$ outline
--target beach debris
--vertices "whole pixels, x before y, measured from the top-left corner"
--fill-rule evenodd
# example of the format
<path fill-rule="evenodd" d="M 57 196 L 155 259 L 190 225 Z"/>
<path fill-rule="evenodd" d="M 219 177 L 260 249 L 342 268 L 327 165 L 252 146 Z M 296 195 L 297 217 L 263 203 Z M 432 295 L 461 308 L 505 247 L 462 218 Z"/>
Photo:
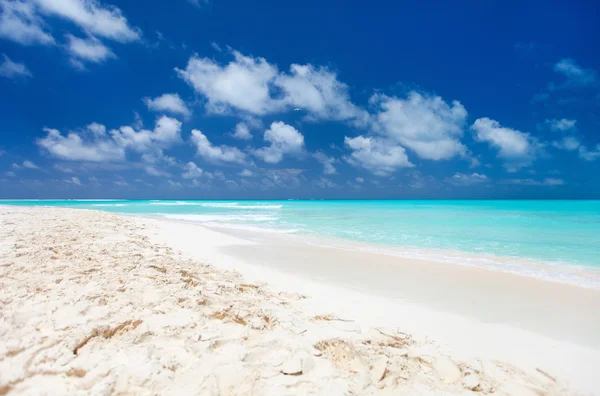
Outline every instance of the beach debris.
<path fill-rule="evenodd" d="M 387 358 L 382 358 L 374 363 L 372 366 L 370 375 L 373 383 L 377 383 L 384 379 L 385 376 L 387 372 L 388 360 Z"/>
<path fill-rule="evenodd" d="M 471 374 L 467 374 L 463 377 L 462 382 L 463 387 L 472 391 L 478 391 L 480 388 L 480 383 L 481 383 L 480 379 L 478 375 L 473 373 L 469 373 Z"/>
<path fill-rule="evenodd" d="M 300 375 L 303 373 L 302 362 L 301 358 L 297 356 L 294 356 L 283 364 L 281 367 L 281 373 L 285 375 Z"/>
<path fill-rule="evenodd" d="M 537 373 L 538 372 L 548 379 L 549 379 L 554 382 L 557 382 L 556 378 L 552 376 L 546 372 L 539 368 L 536 368 Z"/>

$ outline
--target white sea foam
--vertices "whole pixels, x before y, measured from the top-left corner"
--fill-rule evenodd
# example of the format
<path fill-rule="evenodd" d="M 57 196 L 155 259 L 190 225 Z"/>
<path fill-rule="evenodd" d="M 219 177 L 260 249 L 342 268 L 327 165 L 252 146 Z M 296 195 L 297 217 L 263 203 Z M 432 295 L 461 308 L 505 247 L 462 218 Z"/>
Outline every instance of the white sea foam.
<path fill-rule="evenodd" d="M 126 206 L 128 205 L 123 203 L 120 203 L 116 204 L 93 204 L 90 206 L 101 207 L 121 207 Z"/>
<path fill-rule="evenodd" d="M 150 205 L 177 206 L 195 206 L 216 208 L 233 209 L 281 209 L 283 205 L 248 205 L 240 204 L 236 202 L 231 203 L 227 202 L 219 203 L 197 202 L 183 201 L 173 201 L 169 202 L 161 201 L 151 201 Z"/>
<path fill-rule="evenodd" d="M 276 221 L 278 219 L 276 215 L 260 214 L 163 214 L 160 216 L 169 219 L 178 220 L 201 223 L 207 223 L 211 222 L 216 223 L 226 223 L 238 221 L 262 222 Z"/>
<path fill-rule="evenodd" d="M 566 263 L 553 263 L 539 262 L 528 259 L 482 254 L 472 254 L 460 252 L 429 249 L 405 248 L 387 248 L 366 243 L 350 244 L 346 241 L 341 241 L 334 238 L 321 238 L 316 242 L 313 237 L 307 242 L 313 245 L 327 247 L 333 247 L 348 250 L 371 252 L 395 256 L 408 259 L 425 260 L 465 266 L 476 267 L 510 273 L 517 275 L 529 277 L 547 281 L 563 283 L 585 288 L 600 289 L 600 271 L 588 267 L 571 265 Z"/>
<path fill-rule="evenodd" d="M 301 231 L 300 229 L 288 228 L 290 229 L 271 228 L 262 226 L 260 227 L 243 224 L 225 223 L 210 222 L 202 224 L 209 227 L 226 228 L 224 229 L 240 230 L 258 232 L 264 232 L 282 234 L 293 234 L 297 233 Z"/>

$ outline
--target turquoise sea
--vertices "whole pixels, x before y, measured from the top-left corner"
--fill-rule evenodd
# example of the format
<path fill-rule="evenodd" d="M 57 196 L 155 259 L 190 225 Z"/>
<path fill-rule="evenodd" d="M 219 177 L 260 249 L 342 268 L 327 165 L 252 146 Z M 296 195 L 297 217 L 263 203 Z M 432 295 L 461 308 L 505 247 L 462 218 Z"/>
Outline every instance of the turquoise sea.
<path fill-rule="evenodd" d="M 111 200 L 21 200 L 17 201 L 0 201 L 0 204 L 58 206 L 101 210 L 126 214 L 167 218 L 174 220 L 195 222 L 211 226 L 248 229 L 325 237 L 364 242 L 381 249 L 388 247 L 416 256 L 420 254 L 450 259 L 448 252 L 460 252 L 474 254 L 481 259 L 479 265 L 485 265 L 484 257 L 493 256 L 495 266 L 505 264 L 508 269 L 518 268 L 524 260 L 570 270 L 581 268 L 600 270 L 600 201 L 536 201 L 532 200 L 474 201 L 397 200 L 281 201 Z"/>

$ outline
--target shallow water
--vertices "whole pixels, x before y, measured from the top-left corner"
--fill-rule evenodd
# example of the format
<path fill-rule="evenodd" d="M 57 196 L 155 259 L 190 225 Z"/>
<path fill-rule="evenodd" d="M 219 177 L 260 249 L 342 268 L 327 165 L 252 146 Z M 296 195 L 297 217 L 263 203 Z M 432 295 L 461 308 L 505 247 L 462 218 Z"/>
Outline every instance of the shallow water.
<path fill-rule="evenodd" d="M 439 252 L 438 258 L 453 260 L 444 251 L 464 252 L 482 256 L 480 265 L 485 265 L 489 255 L 502 257 L 506 264 L 519 266 L 521 258 L 555 266 L 585 267 L 600 269 L 600 201 L 437 201 L 433 200 L 411 201 L 407 200 L 323 201 L 248 201 L 142 200 L 47 200 L 43 201 L 24 200 L 20 201 L 0 201 L 0 204 L 61 206 L 102 210 L 120 213 L 162 217 L 216 226 L 317 236 L 326 236 L 375 244 L 380 247 L 408 248 L 412 254 Z"/>

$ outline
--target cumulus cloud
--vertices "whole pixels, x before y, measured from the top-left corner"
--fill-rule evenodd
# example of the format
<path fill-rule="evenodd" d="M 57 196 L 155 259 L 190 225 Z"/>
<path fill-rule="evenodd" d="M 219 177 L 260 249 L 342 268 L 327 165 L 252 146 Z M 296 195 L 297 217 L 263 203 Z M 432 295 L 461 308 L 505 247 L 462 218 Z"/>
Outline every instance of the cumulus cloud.
<path fill-rule="evenodd" d="M 486 143 L 498 150 L 498 157 L 504 159 L 506 169 L 510 171 L 516 171 L 522 167 L 530 165 L 541 147 L 536 138 L 527 133 L 501 126 L 497 121 L 486 118 L 478 118 L 471 127 L 475 134 L 475 140 Z"/>
<path fill-rule="evenodd" d="M 326 154 L 321 151 L 319 151 L 315 153 L 314 152 L 313 157 L 323 165 L 323 173 L 326 175 L 336 174 L 338 172 L 337 171 L 333 164 L 336 162 L 336 159 L 332 157 L 327 156 Z"/>
<path fill-rule="evenodd" d="M 200 130 L 194 129 L 191 133 L 191 141 L 195 146 L 198 155 L 208 161 L 213 162 L 225 162 L 243 164 L 246 162 L 246 155 L 236 147 L 228 146 L 224 145 L 218 146 L 213 145 L 208 139 Z"/>
<path fill-rule="evenodd" d="M 597 79 L 596 73 L 592 70 L 582 68 L 575 60 L 568 58 L 562 59 L 554 65 L 554 71 L 563 75 L 566 79 L 565 85 L 554 88 L 586 86 L 596 83 Z"/>
<path fill-rule="evenodd" d="M 446 179 L 446 181 L 452 184 L 459 186 L 468 186 L 476 184 L 486 183 L 490 181 L 490 180 L 486 175 L 477 173 L 466 174 L 462 173 L 456 173 L 451 177 Z"/>
<path fill-rule="evenodd" d="M 39 169 L 39 167 L 31 161 L 27 160 L 24 160 L 26 161 L 23 161 L 22 165 L 24 168 L 33 169 Z"/>
<path fill-rule="evenodd" d="M 159 177 L 170 177 L 171 175 L 170 173 L 163 170 L 159 169 L 152 165 L 147 165 L 144 167 L 144 171 L 148 174 L 152 176 Z"/>
<path fill-rule="evenodd" d="M 576 138 L 571 136 L 567 136 L 560 140 L 552 142 L 552 145 L 556 148 L 568 151 L 572 151 L 576 150 L 581 146 L 580 141 Z"/>
<path fill-rule="evenodd" d="M 363 183 L 364 181 L 365 180 L 361 177 L 356 177 L 355 181 L 359 183 Z"/>
<path fill-rule="evenodd" d="M 58 164 L 56 164 L 52 167 L 56 170 L 65 173 L 75 173 L 75 171 L 71 168 L 67 166 L 65 166 Z"/>
<path fill-rule="evenodd" d="M 264 132 L 264 140 L 270 143 L 269 146 L 264 147 L 254 150 L 254 154 L 265 162 L 273 164 L 279 163 L 286 154 L 297 155 L 303 152 L 304 148 L 304 138 L 302 134 L 293 127 L 280 121 L 272 123 L 269 129 Z"/>
<path fill-rule="evenodd" d="M 600 144 L 599 144 L 594 148 L 596 149 L 590 150 L 586 148 L 588 147 L 582 146 L 579 147 L 579 156 L 583 159 L 589 161 L 593 161 L 599 158 L 600 158 Z"/>
<path fill-rule="evenodd" d="M 556 178 L 546 178 L 542 180 L 526 179 L 513 179 L 503 180 L 502 182 L 506 184 L 522 185 L 529 186 L 559 186 L 565 184 L 564 180 Z"/>
<path fill-rule="evenodd" d="M 379 107 L 379 111 L 375 116 L 376 121 L 375 130 L 384 136 L 415 152 L 421 158 L 431 160 L 442 160 L 467 154 L 467 149 L 460 141 L 468 112 L 460 102 L 454 100 L 450 106 L 440 96 L 426 96 L 414 91 L 404 99 L 377 94 L 372 97 L 370 102 Z"/>
<path fill-rule="evenodd" d="M 250 140 L 252 139 L 252 135 L 249 128 L 248 124 L 244 122 L 241 122 L 237 124 L 236 123 L 235 130 L 232 136 L 236 139 L 243 140 Z"/>
<path fill-rule="evenodd" d="M 271 65 L 263 58 L 254 58 L 245 56 L 237 51 L 233 52 L 234 60 L 225 66 L 220 65 L 211 59 L 194 57 L 190 58 L 185 70 L 176 69 L 179 75 L 197 91 L 207 98 L 207 109 L 212 112 L 221 113 L 233 108 L 255 114 L 261 115 L 272 111 L 273 104 L 269 90 L 269 84 L 277 75 L 277 68 Z"/>
<path fill-rule="evenodd" d="M 179 189 L 184 187 L 183 186 L 180 182 L 173 181 L 171 180 L 167 180 L 168 183 L 171 187 Z"/>
<path fill-rule="evenodd" d="M 103 125 L 96 122 L 93 122 L 86 126 L 86 128 L 96 136 L 103 137 L 106 133 L 106 127 Z"/>
<path fill-rule="evenodd" d="M 82 183 L 81 183 L 80 179 L 76 177 L 72 177 L 71 180 L 72 183 L 76 185 L 81 186 Z"/>
<path fill-rule="evenodd" d="M 152 99 L 147 97 L 142 99 L 144 103 L 145 103 L 149 110 L 160 112 L 169 112 L 175 114 L 179 114 L 187 117 L 191 115 L 191 111 L 190 110 L 185 103 L 178 94 L 172 93 L 167 93 Z"/>
<path fill-rule="evenodd" d="M 270 64 L 265 58 L 246 56 L 233 50 L 233 60 L 226 65 L 222 65 L 209 58 L 200 58 L 196 56 L 190 58 L 185 69 L 176 69 L 179 75 L 207 100 L 206 110 L 215 113 L 225 113 L 236 110 L 256 115 L 262 115 L 290 110 L 297 107 L 304 108 L 312 119 L 354 120 L 358 122 L 364 122 L 368 115 L 350 102 L 347 85 L 337 80 L 337 76 L 327 68 L 293 64 L 290 68 L 290 73 L 279 72 L 277 66 Z"/>
<path fill-rule="evenodd" d="M 32 77 L 32 74 L 25 64 L 12 61 L 8 56 L 3 54 L 2 58 L 4 58 L 0 64 L 0 76 L 5 77 L 11 79 Z"/>
<path fill-rule="evenodd" d="M 31 45 L 36 44 L 47 45 L 51 45 L 55 43 L 53 36 L 47 31 L 46 25 L 42 19 L 37 13 L 36 6 L 33 1 L 15 0 L 4 0 L 0 2 L 0 37 L 8 39 L 24 45 Z"/>
<path fill-rule="evenodd" d="M 544 122 L 545 127 L 552 131 L 559 132 L 565 132 L 570 130 L 575 129 L 577 121 L 575 120 L 571 120 L 563 118 L 564 119 L 546 119 Z"/>
<path fill-rule="evenodd" d="M 253 172 L 248 169 L 244 169 L 243 171 L 238 174 L 242 177 L 252 177 L 254 176 L 254 172 Z"/>
<path fill-rule="evenodd" d="M 77 25 L 84 30 L 92 34 L 119 42 L 124 43 L 140 40 L 140 30 L 130 26 L 126 18 L 120 9 L 114 6 L 104 6 L 99 0 L 33 0 L 37 5 L 41 13 L 62 18 L 71 22 Z"/>
<path fill-rule="evenodd" d="M 181 128 L 182 124 L 179 120 L 165 116 L 161 116 L 157 121 L 153 131 L 143 129 L 138 131 L 130 126 L 124 126 L 110 132 L 112 139 L 121 147 L 128 148 L 137 152 L 148 152 L 153 150 L 166 148 L 181 142 Z"/>
<path fill-rule="evenodd" d="M 204 171 L 200 168 L 193 162 L 188 162 L 184 167 L 185 171 L 182 175 L 182 178 L 187 179 L 195 179 L 200 177 L 203 175 Z"/>
<path fill-rule="evenodd" d="M 280 73 L 273 84 L 283 91 L 283 104 L 290 107 L 299 108 L 308 112 L 313 119 L 338 120 L 353 120 L 359 124 L 365 123 L 369 115 L 363 110 L 351 103 L 348 91 L 348 86 L 337 79 L 337 75 L 324 67 L 315 67 L 309 64 L 307 65 L 291 64 L 289 74 Z"/>
<path fill-rule="evenodd" d="M 67 33 L 66 37 L 68 41 L 66 48 L 68 52 L 74 60 L 74 65 L 81 65 L 80 61 L 85 61 L 95 63 L 101 63 L 110 58 L 115 58 L 116 56 L 112 51 L 99 40 L 93 37 L 83 38 L 79 38 Z"/>
<path fill-rule="evenodd" d="M 400 168 L 415 167 L 409 160 L 406 154 L 406 150 L 402 147 L 377 137 L 370 137 L 358 136 L 353 138 L 345 137 L 344 139 L 345 145 L 353 151 L 349 156 L 345 157 L 345 160 L 352 165 L 364 168 L 379 176 L 387 176 Z"/>
<path fill-rule="evenodd" d="M 336 188 L 340 186 L 325 177 L 322 177 L 316 181 L 315 184 L 320 188 Z"/>
<path fill-rule="evenodd" d="M 56 43 L 54 38 L 48 29 L 46 20 L 52 17 L 60 18 L 77 26 L 86 33 L 87 38 L 80 38 L 69 34 L 65 35 L 67 42 L 64 47 L 71 57 L 71 64 L 78 69 L 85 69 L 84 62 L 100 63 L 109 58 L 116 57 L 112 51 L 98 39 L 98 37 L 113 40 L 122 43 L 137 41 L 141 39 L 141 33 L 139 29 L 131 26 L 119 8 L 111 5 L 104 5 L 98 0 L 1 0 L 0 5 L 0 36 L 24 45 L 52 45 Z"/>
<path fill-rule="evenodd" d="M 163 154 L 161 150 L 181 142 L 181 122 L 175 119 L 163 116 L 157 122 L 153 131 L 143 129 L 138 131 L 129 126 L 124 126 L 106 133 L 106 126 L 93 122 L 80 132 L 70 132 L 64 137 L 58 129 L 44 128 L 48 136 L 37 140 L 37 144 L 51 155 L 64 160 L 79 161 L 101 162 L 124 161 L 127 150 L 145 154 L 147 159 L 160 159 L 169 160 Z"/>
<path fill-rule="evenodd" d="M 85 140 L 75 132 L 71 132 L 64 137 L 58 129 L 47 128 L 42 129 L 47 133 L 47 137 L 37 140 L 37 144 L 51 155 L 64 160 L 101 162 L 108 161 L 122 161 L 125 157 L 125 149 L 116 145 L 114 141 L 107 139 L 97 139 Z"/>

